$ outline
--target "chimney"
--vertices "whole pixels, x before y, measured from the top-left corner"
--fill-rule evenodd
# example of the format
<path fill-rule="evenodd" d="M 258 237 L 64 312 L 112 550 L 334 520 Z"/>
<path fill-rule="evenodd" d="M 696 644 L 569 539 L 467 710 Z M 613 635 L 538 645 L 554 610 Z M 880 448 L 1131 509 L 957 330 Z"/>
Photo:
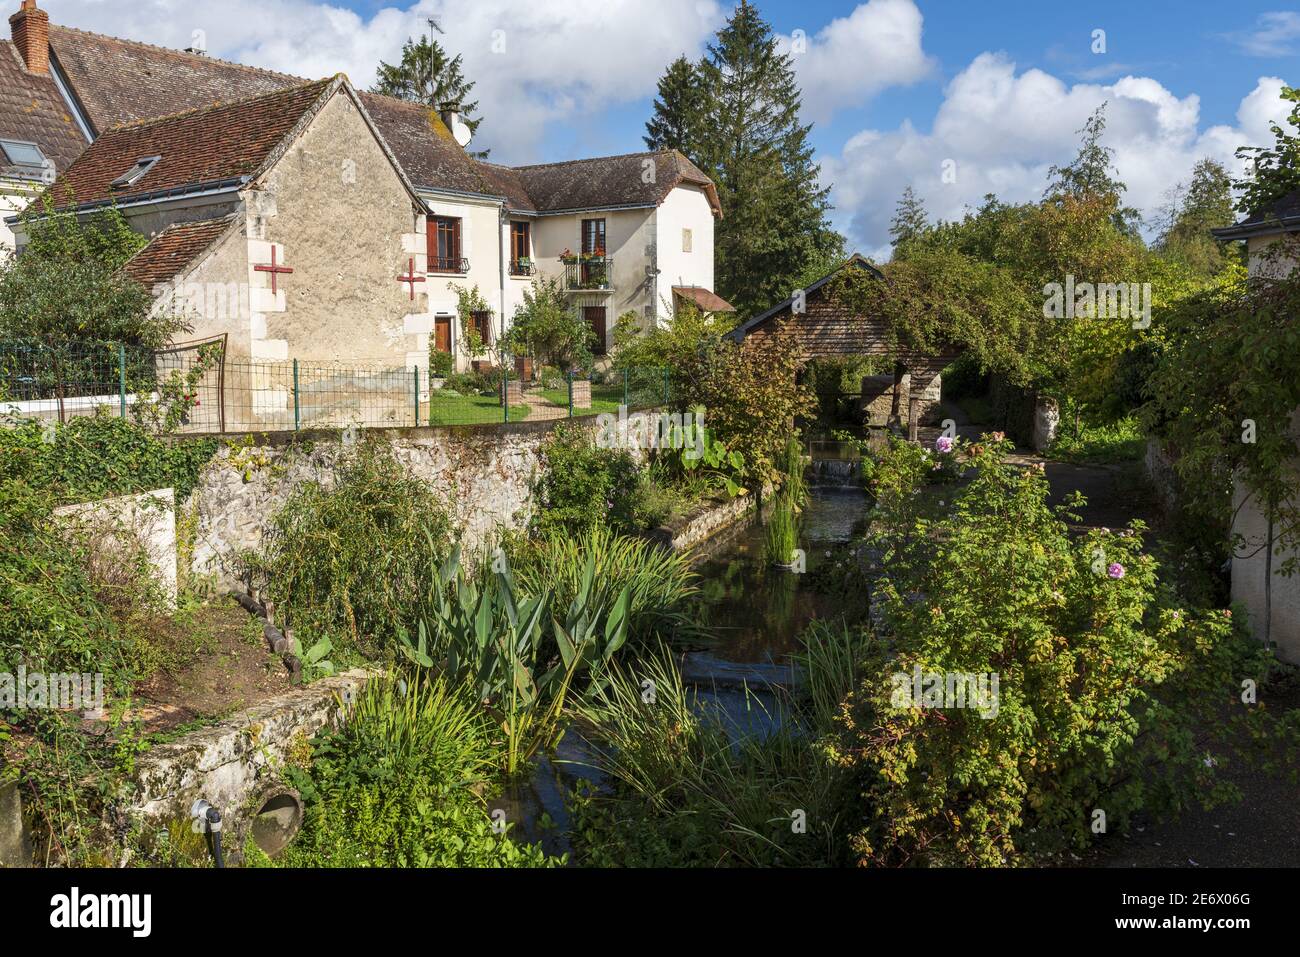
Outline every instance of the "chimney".
<path fill-rule="evenodd" d="M 458 102 L 448 101 L 439 105 L 440 118 L 455 140 L 462 148 L 468 145 L 473 133 L 468 124 L 464 122 L 461 112 L 461 106 Z"/>
<path fill-rule="evenodd" d="M 37 8 L 36 0 L 22 0 L 20 10 L 9 19 L 12 41 L 25 62 L 28 72 L 45 75 L 49 73 L 49 13 Z"/>

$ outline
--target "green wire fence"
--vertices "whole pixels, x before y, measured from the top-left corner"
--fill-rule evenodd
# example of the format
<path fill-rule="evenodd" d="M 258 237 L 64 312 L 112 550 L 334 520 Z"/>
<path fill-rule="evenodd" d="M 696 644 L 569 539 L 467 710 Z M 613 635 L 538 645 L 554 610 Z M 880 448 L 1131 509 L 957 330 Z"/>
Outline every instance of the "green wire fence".
<path fill-rule="evenodd" d="M 227 357 L 224 338 L 156 350 L 111 343 L 43 343 L 0 341 L 0 417 L 66 420 L 77 415 L 133 416 L 146 422 L 166 420 L 169 428 L 188 433 L 286 431 L 323 428 L 494 425 L 639 410 L 668 405 L 673 401 L 672 378 L 667 369 L 642 367 L 595 372 L 588 376 L 545 369 L 524 379 L 507 362 L 433 379 L 428 370 L 371 363 L 325 362 L 297 359 L 262 361 Z"/>

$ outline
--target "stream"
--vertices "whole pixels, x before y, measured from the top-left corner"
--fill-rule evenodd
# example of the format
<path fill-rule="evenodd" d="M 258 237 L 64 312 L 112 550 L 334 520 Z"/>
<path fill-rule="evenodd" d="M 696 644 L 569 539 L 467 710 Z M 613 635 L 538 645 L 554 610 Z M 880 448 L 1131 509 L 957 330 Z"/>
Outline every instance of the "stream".
<path fill-rule="evenodd" d="M 843 607 L 838 600 L 818 593 L 808 584 L 808 576 L 768 566 L 763 558 L 765 531 L 760 521 L 752 519 L 731 528 L 706 545 L 695 567 L 700 577 L 698 619 L 711 639 L 682 645 L 679 661 L 684 681 L 695 688 L 697 707 L 721 713 L 736 739 L 768 735 L 780 719 L 777 697 L 799 682 L 789 655 L 799 650 L 798 636 L 812 620 L 835 617 Z M 569 818 L 564 799 L 579 778 L 602 784 L 596 750 L 573 728 L 563 736 L 554 757 L 538 758 L 535 775 L 490 802 L 490 811 L 503 810 L 517 840 L 539 844 L 547 854 L 568 853 Z M 848 463 L 815 463 L 811 475 L 810 500 L 801 517 L 800 546 L 807 555 L 807 571 L 813 572 L 832 546 L 849 541 L 855 526 L 867 510 L 867 498 Z"/>

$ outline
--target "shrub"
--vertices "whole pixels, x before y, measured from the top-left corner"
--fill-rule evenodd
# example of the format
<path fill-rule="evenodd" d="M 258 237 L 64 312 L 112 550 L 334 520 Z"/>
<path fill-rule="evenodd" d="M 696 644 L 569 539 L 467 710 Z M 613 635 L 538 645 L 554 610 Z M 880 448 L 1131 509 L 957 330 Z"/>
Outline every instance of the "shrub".
<path fill-rule="evenodd" d="M 483 801 L 475 795 L 474 784 L 482 781 L 494 754 L 490 730 L 471 698 L 437 679 L 412 678 L 409 685 L 387 678 L 373 680 L 360 695 L 351 719 L 342 729 L 314 741 L 310 772 L 291 771 L 291 781 L 299 787 L 307 806 L 302 834 L 275 863 L 281 867 L 466 867 L 541 866 L 562 863 L 495 833 Z"/>
<path fill-rule="evenodd" d="M 454 368 L 454 359 L 451 353 L 442 351 L 435 347 L 430 349 L 430 373 L 433 378 L 447 379 L 452 373 Z"/>
<path fill-rule="evenodd" d="M 765 545 L 764 556 L 771 565 L 784 566 L 791 565 L 795 559 L 795 551 L 798 545 L 798 520 L 793 505 L 787 495 L 777 495 L 766 524 Z"/>
<path fill-rule="evenodd" d="M 600 525 L 622 532 L 638 532 L 636 491 L 639 483 L 637 466 L 627 450 L 598 449 L 584 430 L 566 425 L 557 427 L 543 447 L 544 469 L 537 483 L 538 509 L 534 522 L 535 529 L 542 534 L 559 531 L 575 535 Z"/>
<path fill-rule="evenodd" d="M 272 522 L 260 554 L 246 556 L 248 577 L 265 583 L 265 594 L 288 612 L 306 648 L 313 643 L 306 637 L 332 636 L 334 647 L 344 655 L 351 650 L 372 658 L 389 657 L 396 649 L 390 644 L 396 625 L 410 619 L 422 595 L 429 570 L 430 552 L 447 546 L 450 526 L 442 499 L 424 482 L 411 476 L 382 441 L 367 437 L 338 461 L 331 486 L 311 481 L 298 486 Z"/>
<path fill-rule="evenodd" d="M 1069 533 L 1069 507 L 1048 507 L 1048 484 L 1040 471 L 1006 465 L 1007 443 L 989 442 L 970 450 L 971 483 L 924 495 L 928 458 L 902 445 L 886 454 L 876 472 L 875 542 L 884 571 L 873 592 L 885 634 L 846 713 L 837 758 L 858 779 L 863 817 L 852 844 L 862 863 L 1000 864 L 1026 849 L 1032 831 L 1043 847 L 1053 840 L 1088 841 L 1094 809 L 1104 809 L 1110 828 L 1122 828 L 1136 808 L 1157 814 L 1180 809 L 1196 797 L 1208 805 L 1230 794 L 1215 776 L 1217 743 L 1195 732 L 1237 721 L 1267 721 L 1265 712 L 1243 708 L 1237 696 L 1243 676 L 1263 676 L 1268 652 L 1241 643 L 1226 612 L 1195 613 L 1175 606 L 1158 584 L 1155 559 L 1143 553 L 1140 522 L 1127 531 L 1094 530 L 1076 538 Z M 995 691 L 981 712 L 928 693 L 919 703 L 909 696 L 915 676 L 985 676 Z"/>

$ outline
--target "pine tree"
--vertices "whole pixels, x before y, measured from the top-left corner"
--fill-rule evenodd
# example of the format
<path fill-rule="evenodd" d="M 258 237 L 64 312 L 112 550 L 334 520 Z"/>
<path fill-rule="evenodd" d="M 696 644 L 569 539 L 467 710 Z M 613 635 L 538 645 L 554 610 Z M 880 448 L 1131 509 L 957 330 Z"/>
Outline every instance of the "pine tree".
<path fill-rule="evenodd" d="M 684 55 L 671 64 L 658 84 L 658 97 L 654 103 L 654 115 L 646 125 L 647 134 L 644 138 L 647 148 L 653 150 L 677 149 L 689 157 L 698 155 L 701 129 L 706 118 L 708 100 L 698 69 Z"/>
<path fill-rule="evenodd" d="M 1141 218 L 1137 209 L 1122 206 L 1122 196 L 1128 187 L 1117 177 L 1113 162 L 1114 150 L 1101 144 L 1106 125 L 1105 113 L 1107 104 L 1102 102 L 1078 132 L 1082 138 L 1079 151 L 1071 163 L 1063 167 L 1053 165 L 1049 170 L 1050 181 L 1043 199 L 1058 203 L 1068 196 L 1087 201 L 1105 201 L 1114 206 L 1113 218 L 1117 226 L 1129 233 L 1135 233 Z"/>
<path fill-rule="evenodd" d="M 891 237 L 895 258 L 899 258 L 906 254 L 907 248 L 913 241 L 925 234 L 930 227 L 927 214 L 923 202 L 909 185 L 905 189 L 897 204 L 889 232 Z"/>
<path fill-rule="evenodd" d="M 742 319 L 789 296 L 819 264 L 843 259 L 843 238 L 832 229 L 827 218 L 829 188 L 820 186 L 819 173 L 808 138 L 811 127 L 799 122 L 801 99 L 790 56 L 778 53 L 772 30 L 748 0 L 742 0 L 709 49 L 703 61 L 692 69 L 699 79 L 702 119 L 694 133 L 696 142 L 683 152 L 715 181 L 724 213 L 715 233 L 717 290 L 735 305 Z M 659 145 L 663 131 L 691 130 L 683 116 L 665 100 L 648 127 L 650 145 Z M 675 62 L 660 85 L 661 96 L 670 90 L 681 105 L 687 73 Z"/>
<path fill-rule="evenodd" d="M 372 92 L 426 105 L 439 110 L 444 104 L 453 103 L 459 105 L 462 118 L 472 132 L 476 132 L 483 118 L 473 116 L 478 106 L 478 101 L 468 102 L 468 96 L 476 84 L 464 78 L 461 55 L 450 58 L 439 42 L 423 36 L 417 41 L 411 38 L 404 44 L 400 64 L 392 65 L 381 61 Z M 479 158 L 487 158 L 488 150 L 470 154 Z"/>

